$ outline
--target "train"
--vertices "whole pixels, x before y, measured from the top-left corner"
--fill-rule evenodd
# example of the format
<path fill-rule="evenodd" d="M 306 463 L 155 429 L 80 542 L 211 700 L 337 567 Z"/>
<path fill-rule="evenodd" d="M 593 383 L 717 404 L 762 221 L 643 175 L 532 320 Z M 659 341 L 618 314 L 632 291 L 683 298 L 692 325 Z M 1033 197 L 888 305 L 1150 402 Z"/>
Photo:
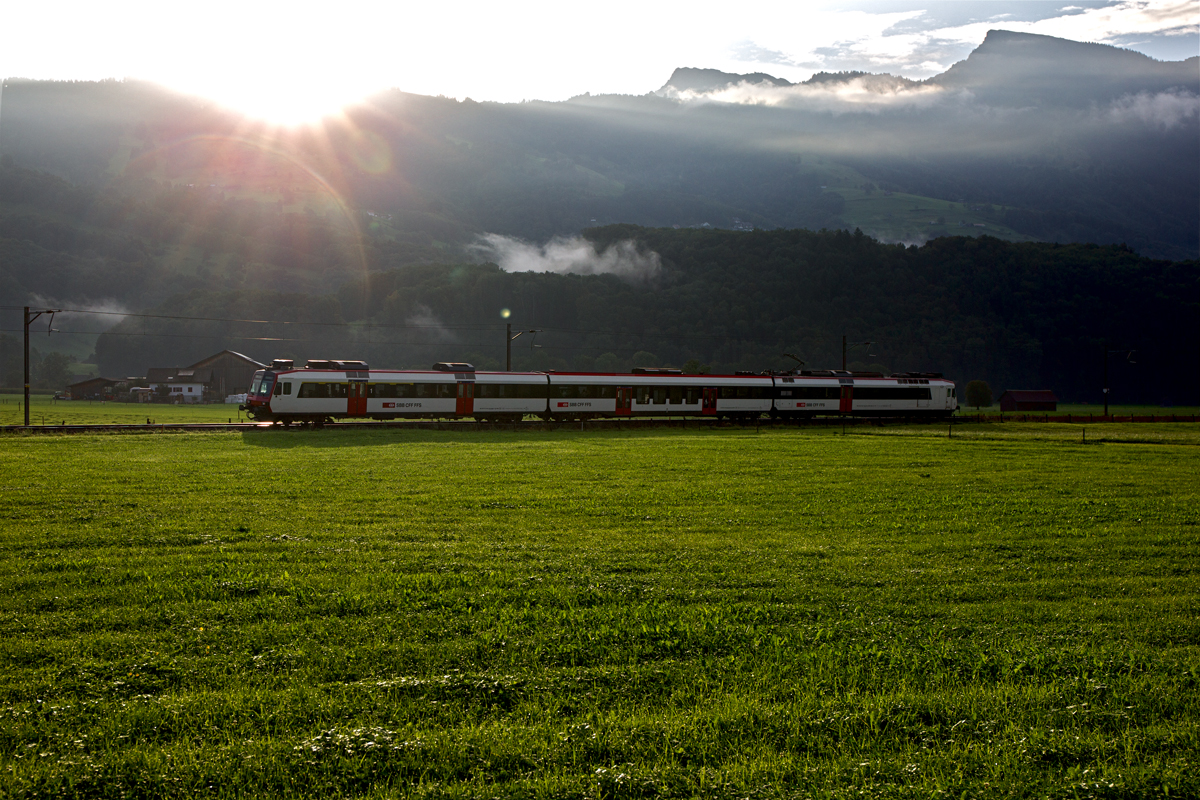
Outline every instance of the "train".
<path fill-rule="evenodd" d="M 255 372 L 243 409 L 251 419 L 289 425 L 295 423 L 322 424 L 335 420 L 468 419 L 489 422 L 516 422 L 530 415 L 549 421 L 578 421 L 597 418 L 700 417 L 748 421 L 764 416 L 789 419 L 828 415 L 933 418 L 951 416 L 958 406 L 955 384 L 938 373 L 873 373 L 838 370 L 804 370 L 726 375 L 692 375 L 673 368 L 636 368 L 630 373 L 482 371 L 462 362 L 438 362 L 429 370 L 376 370 L 361 361 L 310 360 L 300 369 L 289 359 L 274 359 L 270 368 Z"/>

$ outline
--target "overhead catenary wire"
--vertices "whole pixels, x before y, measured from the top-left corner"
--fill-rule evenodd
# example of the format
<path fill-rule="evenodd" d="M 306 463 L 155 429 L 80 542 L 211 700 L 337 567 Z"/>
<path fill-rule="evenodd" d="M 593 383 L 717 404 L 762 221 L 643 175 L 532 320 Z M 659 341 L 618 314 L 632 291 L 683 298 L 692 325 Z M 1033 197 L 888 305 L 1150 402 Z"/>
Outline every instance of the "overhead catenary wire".
<path fill-rule="evenodd" d="M 495 331 L 498 325 L 397 324 L 369 321 L 337 322 L 256 319 L 222 317 L 203 317 L 179 315 L 133 313 L 64 308 L 55 310 L 61 313 L 73 313 L 131 318 L 146 320 L 155 319 L 178 321 L 213 322 L 289 326 L 318 326 L 322 327 L 415 330 L 476 331 Z M 596 329 L 582 329 L 548 326 L 542 325 L 541 330 L 550 332 L 591 335 L 619 336 L 660 339 L 669 339 L 673 341 L 690 340 L 727 341 L 729 337 L 716 335 L 657 333 Z M 244 341 L 307 341 L 300 339 L 265 337 L 203 337 L 195 334 L 194 338 L 233 338 Z M 133 335 L 164 336 L 173 335 L 187 337 L 189 334 L 130 334 L 113 330 L 95 332 L 69 331 L 75 333 L 93 335 Z M 0 305 L 0 310 L 21 310 L 18 306 Z M 55 332 L 69 332 L 55 329 Z"/>
<path fill-rule="evenodd" d="M 290 342 L 313 343 L 327 342 L 327 339 L 306 337 L 259 337 L 224 335 L 97 331 L 83 331 L 54 329 L 55 334 L 106 335 L 134 338 L 172 338 L 248 342 Z M 435 341 L 373 341 L 361 343 L 369 347 L 401 346 L 419 347 L 452 346 L 486 348 L 496 345 L 494 341 L 449 341 L 444 339 Z M 596 350 L 595 346 L 575 345 L 537 345 L 540 349 L 564 351 Z M 613 351 L 637 351 L 637 346 L 613 346 L 609 349 Z M 0 328 L 0 333 L 21 332 L 22 329 Z M 639 336 L 636 334 L 621 334 L 627 336 Z"/>

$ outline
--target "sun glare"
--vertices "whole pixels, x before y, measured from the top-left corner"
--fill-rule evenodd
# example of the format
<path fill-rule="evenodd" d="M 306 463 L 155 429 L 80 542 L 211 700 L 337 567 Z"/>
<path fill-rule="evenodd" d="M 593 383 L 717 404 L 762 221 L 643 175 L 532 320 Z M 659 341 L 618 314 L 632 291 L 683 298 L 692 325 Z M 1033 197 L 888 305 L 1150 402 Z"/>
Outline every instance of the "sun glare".
<path fill-rule="evenodd" d="M 315 124 L 365 97 L 371 90 L 365 87 L 349 87 L 344 84 L 333 86 L 320 81 L 306 80 L 301 76 L 290 76 L 271 81 L 256 81 L 240 80 L 235 82 L 183 81 L 166 82 L 173 88 L 208 99 L 226 108 L 272 125 L 284 127 L 295 127 Z"/>

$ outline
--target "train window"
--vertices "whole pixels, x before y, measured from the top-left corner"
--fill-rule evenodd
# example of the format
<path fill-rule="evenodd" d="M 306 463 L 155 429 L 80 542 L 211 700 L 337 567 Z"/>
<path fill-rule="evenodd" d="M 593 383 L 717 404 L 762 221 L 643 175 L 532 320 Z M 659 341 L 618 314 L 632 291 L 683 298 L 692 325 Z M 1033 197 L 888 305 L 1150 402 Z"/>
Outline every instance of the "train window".
<path fill-rule="evenodd" d="M 666 387 L 654 387 L 652 394 L 652 403 L 658 405 L 666 403 L 668 388 Z"/>
<path fill-rule="evenodd" d="M 681 404 L 683 401 L 683 387 L 674 386 L 669 389 L 669 404 Z"/>
<path fill-rule="evenodd" d="M 456 395 L 456 387 L 452 384 L 434 384 L 437 388 L 437 397 L 442 398 L 454 398 Z"/>
<path fill-rule="evenodd" d="M 275 385 L 273 393 L 274 396 L 281 396 L 283 392 L 282 391 L 282 383 L 278 382 Z M 188 392 L 192 391 L 192 387 L 189 387 Z"/>
<path fill-rule="evenodd" d="M 686 390 L 684 403 L 695 404 L 700 402 L 702 391 L 700 387 L 687 387 Z"/>
<path fill-rule="evenodd" d="M 379 398 L 410 398 L 416 396 L 414 384 L 381 383 L 373 385 L 370 391 L 374 392 L 373 394 L 369 393 L 368 396 Z"/>
<path fill-rule="evenodd" d="M 342 383 L 332 383 L 328 385 L 331 398 L 343 398 L 348 396 L 348 384 Z"/>
<path fill-rule="evenodd" d="M 478 384 L 475 389 L 475 397 L 490 399 L 500 397 L 500 386 L 493 384 Z"/>
<path fill-rule="evenodd" d="M 912 401 L 920 399 L 931 399 L 931 390 L 927 387 L 911 387 L 907 386 L 885 387 L 860 387 L 854 389 L 855 400 L 873 400 Z"/>
<path fill-rule="evenodd" d="M 719 388 L 719 399 L 733 399 L 737 396 L 736 391 L 736 387 L 731 387 L 725 386 Z"/>
<path fill-rule="evenodd" d="M 571 394 L 562 395 L 569 397 L 575 397 L 587 399 L 610 399 L 615 397 L 615 387 L 591 385 L 579 385 L 574 387 L 562 387 L 569 391 L 574 390 Z"/>
<path fill-rule="evenodd" d="M 640 404 L 650 404 L 650 399 L 651 391 L 650 387 L 644 386 L 636 387 L 636 402 Z"/>
<path fill-rule="evenodd" d="M 323 383 L 318 383 L 306 382 L 301 384 L 297 397 L 303 399 L 329 398 L 329 384 Z"/>
<path fill-rule="evenodd" d="M 292 382 L 283 382 L 283 395 L 291 395 L 292 391 Z"/>

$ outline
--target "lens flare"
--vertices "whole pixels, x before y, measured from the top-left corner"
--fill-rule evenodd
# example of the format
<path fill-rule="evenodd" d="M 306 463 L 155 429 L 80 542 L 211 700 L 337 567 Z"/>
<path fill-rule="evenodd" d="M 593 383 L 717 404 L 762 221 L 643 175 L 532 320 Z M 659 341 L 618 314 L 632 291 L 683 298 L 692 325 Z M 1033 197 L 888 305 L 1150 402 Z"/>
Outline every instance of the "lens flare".
<path fill-rule="evenodd" d="M 374 131 L 366 130 L 352 130 L 350 137 L 350 156 L 355 165 L 363 172 L 374 175 L 380 175 L 388 173 L 392 167 L 392 154 L 390 146 L 384 138 Z"/>
<path fill-rule="evenodd" d="M 357 215 L 350 207 L 335 182 L 326 177 L 306 155 L 303 144 L 253 130 L 229 134 L 201 133 L 163 142 L 153 142 L 149 135 L 144 142 L 146 149 L 129 159 L 123 170 L 125 177 L 143 176 L 158 179 L 180 190 L 207 196 L 271 202 L 277 200 L 280 212 L 292 206 L 314 211 L 332 220 L 340 219 L 348 238 L 349 256 L 363 276 L 369 271 Z M 180 229 L 186 234 L 179 240 L 181 258 L 188 247 L 197 246 L 208 219 L 194 219 Z"/>
<path fill-rule="evenodd" d="M 511 314 L 511 309 L 505 308 L 501 310 L 500 315 L 502 318 L 506 319 L 510 318 Z"/>

